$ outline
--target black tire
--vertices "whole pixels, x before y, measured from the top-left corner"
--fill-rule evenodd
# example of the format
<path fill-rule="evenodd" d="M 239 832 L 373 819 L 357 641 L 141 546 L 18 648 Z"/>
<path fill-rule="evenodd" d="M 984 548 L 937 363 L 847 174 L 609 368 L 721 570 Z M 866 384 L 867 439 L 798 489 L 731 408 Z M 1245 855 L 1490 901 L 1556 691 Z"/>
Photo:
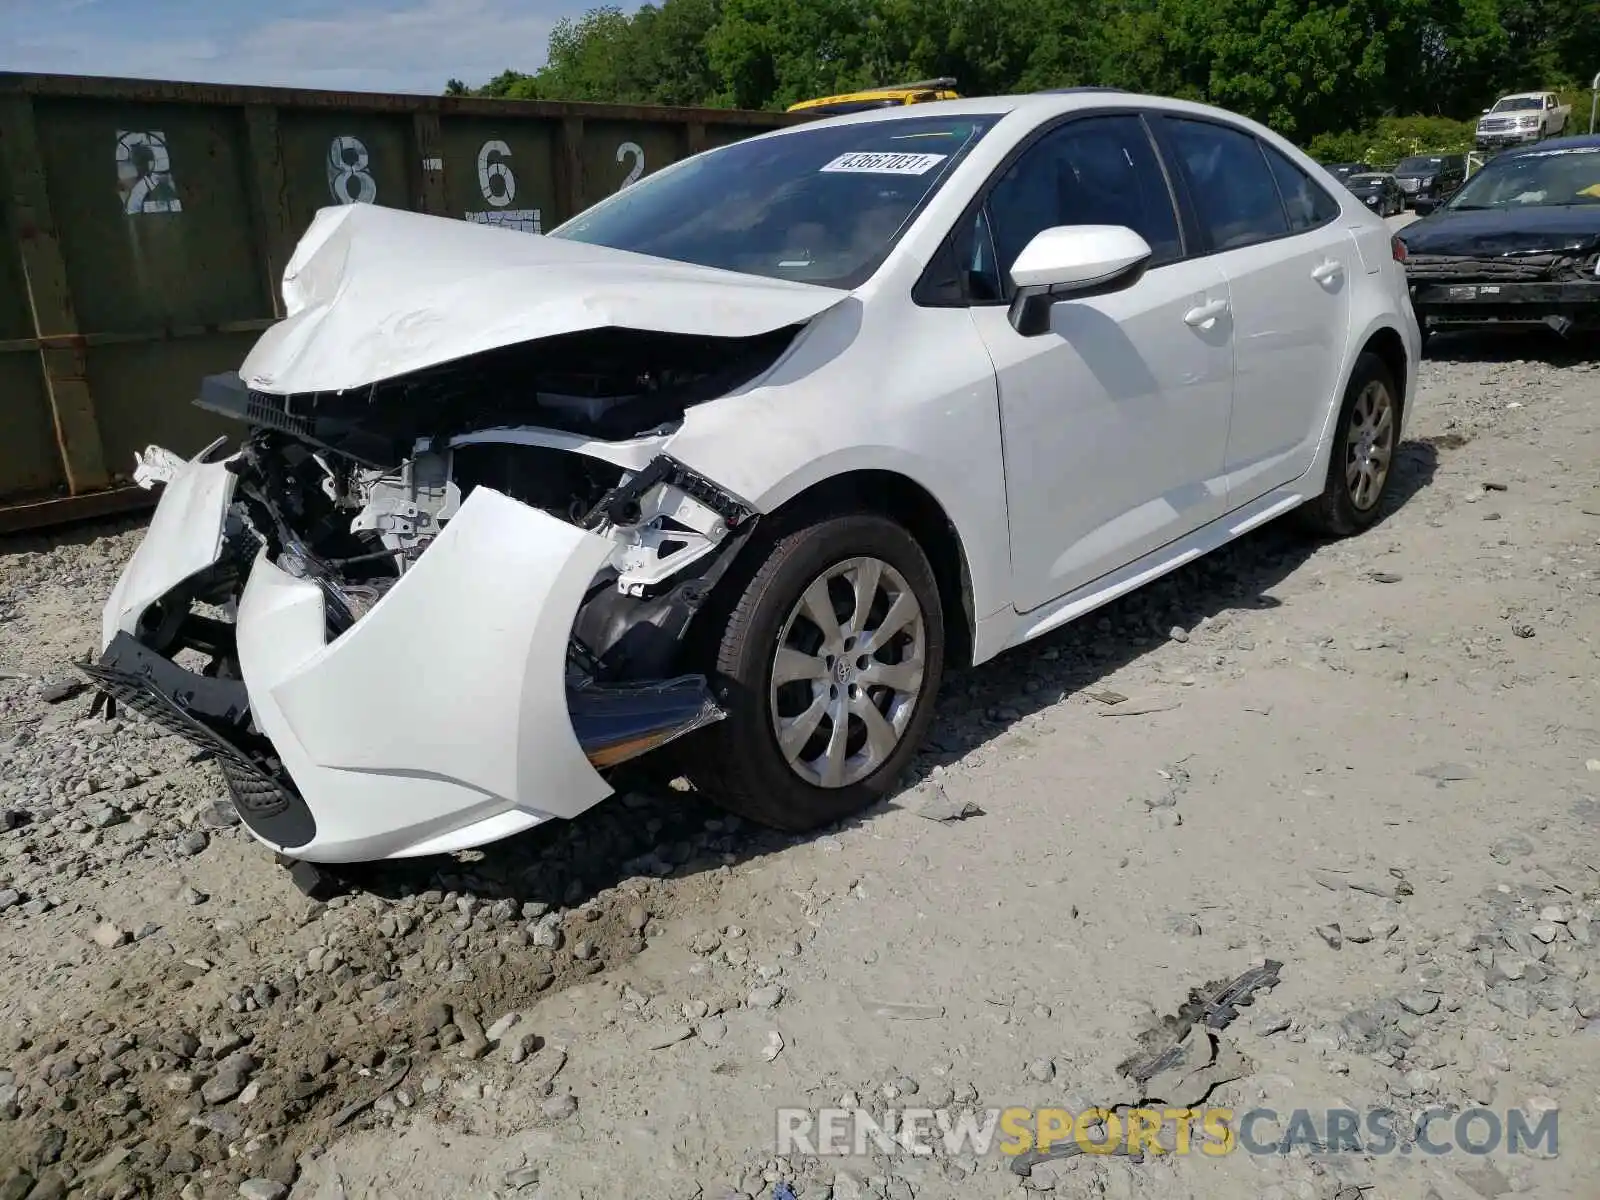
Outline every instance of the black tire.
<path fill-rule="evenodd" d="M 1358 359 L 1350 377 L 1336 426 L 1325 485 L 1320 496 L 1300 507 L 1301 522 L 1313 532 L 1328 537 L 1346 537 L 1360 532 L 1376 522 L 1383 508 L 1383 498 L 1393 477 L 1402 412 L 1400 392 L 1385 362 L 1374 353 L 1364 352 Z M 1373 387 L 1383 389 L 1389 414 L 1385 467 L 1373 493 L 1357 495 L 1359 489 L 1348 481 L 1348 472 L 1356 450 L 1351 445 L 1351 428 L 1357 417 L 1358 404 Z"/>
<path fill-rule="evenodd" d="M 866 807 L 888 793 L 917 750 L 931 722 L 944 659 L 943 615 L 935 576 L 920 545 L 903 527 L 877 514 L 853 513 L 823 518 L 803 528 L 781 535 L 739 594 L 724 601 L 725 626 L 715 648 L 714 690 L 728 717 L 686 741 L 685 770 L 698 789 L 716 804 L 760 825 L 800 833 L 840 819 Z M 801 778 L 782 753 L 774 727 L 771 682 L 780 636 L 807 589 L 831 568 L 855 558 L 874 558 L 897 571 L 922 610 L 922 680 L 899 743 L 870 774 L 845 786 L 822 787 Z"/>

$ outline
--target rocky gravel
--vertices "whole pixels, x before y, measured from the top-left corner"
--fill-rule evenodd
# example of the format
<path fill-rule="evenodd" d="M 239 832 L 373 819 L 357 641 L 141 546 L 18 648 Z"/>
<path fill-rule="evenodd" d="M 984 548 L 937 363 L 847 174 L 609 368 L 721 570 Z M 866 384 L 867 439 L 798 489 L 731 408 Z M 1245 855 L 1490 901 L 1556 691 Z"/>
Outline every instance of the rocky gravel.
<path fill-rule="evenodd" d="M 1320 546 L 1273 525 L 1050 638 L 948 681 L 930 743 L 894 799 L 858 820 L 804 839 L 752 829 L 669 782 L 641 775 L 587 816 L 472 853 L 329 872 L 285 868 L 242 831 L 214 764 L 136 719 L 104 719 L 66 664 L 92 650 L 102 602 L 141 533 L 135 519 L 7 540 L 0 558 L 0 1197 L 704 1197 L 1260 1196 L 1262 1200 L 1590 1195 L 1600 1148 L 1600 682 L 1600 368 L 1541 339 L 1443 339 L 1426 365 L 1389 516 L 1361 539 Z M 1232 1107 L 1559 1110 L 1560 1154 L 1316 1154 L 1061 1158 L 1018 1175 L 1001 1156 L 873 1154 L 849 1160 L 773 1155 L 776 1106 L 1085 1106 L 1138 1100 L 1117 1065 L 1192 986 L 1281 960 L 1281 980 L 1228 1031 L 1236 1064 L 1209 1099 Z"/>

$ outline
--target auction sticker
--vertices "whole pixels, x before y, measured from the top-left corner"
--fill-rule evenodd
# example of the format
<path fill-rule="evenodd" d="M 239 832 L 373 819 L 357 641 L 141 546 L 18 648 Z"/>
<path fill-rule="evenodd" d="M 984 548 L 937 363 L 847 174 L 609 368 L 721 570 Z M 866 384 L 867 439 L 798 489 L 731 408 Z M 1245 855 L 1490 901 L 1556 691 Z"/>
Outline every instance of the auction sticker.
<path fill-rule="evenodd" d="M 923 153 L 853 152 L 839 156 L 819 169 L 823 172 L 903 175 L 923 175 L 945 160 L 946 155 Z"/>

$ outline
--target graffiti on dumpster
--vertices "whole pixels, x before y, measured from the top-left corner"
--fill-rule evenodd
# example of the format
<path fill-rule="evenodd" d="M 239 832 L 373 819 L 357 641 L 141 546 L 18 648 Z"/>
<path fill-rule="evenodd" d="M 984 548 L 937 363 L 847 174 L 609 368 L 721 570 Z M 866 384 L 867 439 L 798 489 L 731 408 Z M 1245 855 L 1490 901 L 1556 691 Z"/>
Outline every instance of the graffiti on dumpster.
<path fill-rule="evenodd" d="M 333 198 L 338 204 L 375 203 L 377 196 L 377 182 L 369 171 L 370 157 L 366 145 L 356 136 L 345 135 L 334 138 L 330 146 L 327 165 L 328 185 Z"/>
<path fill-rule="evenodd" d="M 182 212 L 182 207 L 171 173 L 171 161 L 164 131 L 118 131 L 115 156 L 118 186 L 124 213 L 130 215 Z"/>
<path fill-rule="evenodd" d="M 643 174 L 645 167 L 645 153 L 641 146 L 633 142 L 624 142 L 618 146 L 616 153 L 616 161 L 621 164 L 629 158 L 633 158 L 633 164 L 629 172 L 620 185 L 619 190 L 625 188 L 638 180 Z"/>
<path fill-rule="evenodd" d="M 514 209 L 510 207 L 517 195 L 517 183 L 511 164 L 512 152 L 506 141 L 495 139 L 485 142 L 480 149 L 477 160 L 478 182 L 483 199 L 491 207 L 485 211 L 466 212 L 465 220 L 538 234 L 543 232 L 540 209 Z"/>

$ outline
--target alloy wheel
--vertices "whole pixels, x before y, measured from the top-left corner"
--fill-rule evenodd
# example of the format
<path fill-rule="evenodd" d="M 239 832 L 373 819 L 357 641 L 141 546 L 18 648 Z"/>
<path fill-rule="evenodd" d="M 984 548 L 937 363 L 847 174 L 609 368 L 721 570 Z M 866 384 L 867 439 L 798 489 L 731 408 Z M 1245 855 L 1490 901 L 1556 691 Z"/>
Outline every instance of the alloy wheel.
<path fill-rule="evenodd" d="M 1360 511 L 1368 511 L 1379 501 L 1390 468 L 1395 440 L 1394 405 L 1388 387 L 1380 381 L 1374 380 L 1367 383 L 1358 395 L 1352 410 L 1346 441 L 1346 481 L 1352 503 Z"/>
<path fill-rule="evenodd" d="M 890 758 L 903 738 L 921 699 L 926 658 L 926 629 L 922 607 L 901 572 L 876 557 L 856 557 L 829 566 L 806 587 L 782 624 L 771 672 L 769 711 L 779 749 L 790 768 L 813 787 L 846 788 L 868 777 Z"/>

